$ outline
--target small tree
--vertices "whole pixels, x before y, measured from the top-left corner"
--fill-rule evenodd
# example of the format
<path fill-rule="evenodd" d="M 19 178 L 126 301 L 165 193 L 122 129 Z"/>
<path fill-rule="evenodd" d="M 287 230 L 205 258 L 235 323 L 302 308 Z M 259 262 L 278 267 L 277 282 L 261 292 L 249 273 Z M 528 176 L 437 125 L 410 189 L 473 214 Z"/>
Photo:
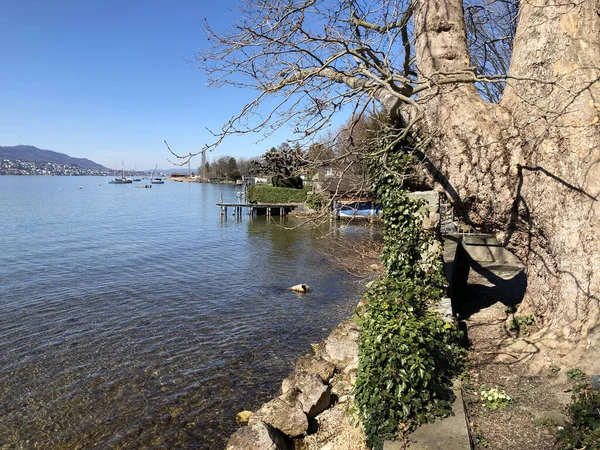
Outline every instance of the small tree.
<path fill-rule="evenodd" d="M 269 174 L 282 176 L 284 178 L 289 178 L 299 176 L 308 163 L 305 154 L 298 145 L 292 147 L 286 143 L 282 143 L 277 149 L 273 147 L 262 155 L 263 165 L 263 172 Z"/>
<path fill-rule="evenodd" d="M 308 163 L 305 153 L 301 149 L 299 145 L 292 147 L 287 143 L 283 143 L 277 148 L 273 147 L 261 156 L 261 161 L 258 163 L 257 172 L 272 176 L 272 186 L 281 187 L 302 188 L 303 183 L 300 177 Z"/>

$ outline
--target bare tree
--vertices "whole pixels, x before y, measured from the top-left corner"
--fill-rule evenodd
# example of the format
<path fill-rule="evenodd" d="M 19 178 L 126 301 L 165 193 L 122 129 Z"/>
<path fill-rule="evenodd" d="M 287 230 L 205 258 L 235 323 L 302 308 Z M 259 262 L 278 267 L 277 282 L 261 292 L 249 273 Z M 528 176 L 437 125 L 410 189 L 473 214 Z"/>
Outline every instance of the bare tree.
<path fill-rule="evenodd" d="M 505 76 L 508 72 L 512 53 L 512 49 L 518 21 L 519 0 L 495 0 L 484 2 L 477 0 L 466 0 L 464 3 L 467 34 L 467 43 L 472 63 L 475 69 L 475 73 L 486 76 Z M 475 83 L 483 98 L 496 104 L 500 101 L 505 85 L 501 80 L 495 83 Z"/>
<path fill-rule="evenodd" d="M 508 8 L 508 25 L 496 28 L 486 16 L 494 12 L 491 4 L 469 0 L 466 11 L 469 25 L 468 38 L 463 0 L 254 0 L 243 3 L 240 20 L 230 32 L 220 33 L 204 25 L 213 45 L 197 57 L 215 87 L 230 85 L 256 91 L 256 97 L 216 133 L 211 148 L 230 135 L 260 132 L 263 137 L 285 125 L 294 131 L 298 142 L 313 143 L 316 135 L 327 127 L 333 116 L 340 113 L 359 118 L 375 104 L 387 113 L 396 135 L 370 154 L 383 154 L 411 135 L 431 175 L 470 222 L 481 230 L 495 232 L 504 243 L 514 249 L 527 266 L 528 290 L 520 310 L 534 312 L 544 329 L 530 339 L 539 351 L 537 362 L 544 363 L 548 357 L 558 364 L 568 364 L 597 350 L 600 334 L 600 210 L 600 129 L 598 123 L 600 108 L 600 14 L 597 0 L 533 0 L 519 5 L 495 2 L 496 14 Z M 579 361 L 591 370 L 600 371 L 600 358 Z"/>

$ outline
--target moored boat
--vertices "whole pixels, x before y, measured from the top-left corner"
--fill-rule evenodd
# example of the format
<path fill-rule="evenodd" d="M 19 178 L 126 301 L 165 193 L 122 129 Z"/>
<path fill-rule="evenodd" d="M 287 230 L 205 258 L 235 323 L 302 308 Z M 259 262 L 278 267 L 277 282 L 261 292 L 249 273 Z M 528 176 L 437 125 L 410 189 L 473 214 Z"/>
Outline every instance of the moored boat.
<path fill-rule="evenodd" d="M 122 176 L 120 177 L 116 177 L 112 180 L 107 183 L 112 184 L 129 184 L 133 182 L 132 179 L 128 178 L 124 176 L 124 167 L 122 163 Z"/>
<path fill-rule="evenodd" d="M 156 170 L 157 166 L 156 166 L 152 173 L 150 180 L 152 184 L 164 184 L 164 180 L 163 179 L 159 177 L 155 177 L 154 174 Z"/>
<path fill-rule="evenodd" d="M 128 184 L 132 183 L 132 180 L 128 178 L 124 177 L 119 177 L 107 182 L 110 184 Z"/>

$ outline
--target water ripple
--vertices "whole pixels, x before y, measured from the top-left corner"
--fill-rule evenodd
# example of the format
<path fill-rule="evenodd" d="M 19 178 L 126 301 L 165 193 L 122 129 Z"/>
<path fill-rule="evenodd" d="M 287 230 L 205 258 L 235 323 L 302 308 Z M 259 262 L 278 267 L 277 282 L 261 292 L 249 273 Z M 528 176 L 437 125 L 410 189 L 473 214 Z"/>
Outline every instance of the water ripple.
<path fill-rule="evenodd" d="M 104 178 L 35 177 L 0 177 L 2 263 L 0 270 L 0 449 L 57 448 L 223 448 L 226 437 L 235 429 L 235 412 L 255 408 L 276 392 L 296 357 L 308 350 L 309 344 L 323 338 L 334 325 L 350 314 L 360 294 L 353 280 L 327 263 L 315 231 L 302 229 L 290 232 L 268 223 L 262 218 L 222 221 L 215 206 L 220 194 L 228 201 L 235 199 L 235 187 L 170 183 L 148 190 L 109 185 Z M 309 282 L 312 292 L 301 297 L 285 289 L 300 282 Z M 348 233 L 351 240 L 364 239 L 363 232 Z"/>

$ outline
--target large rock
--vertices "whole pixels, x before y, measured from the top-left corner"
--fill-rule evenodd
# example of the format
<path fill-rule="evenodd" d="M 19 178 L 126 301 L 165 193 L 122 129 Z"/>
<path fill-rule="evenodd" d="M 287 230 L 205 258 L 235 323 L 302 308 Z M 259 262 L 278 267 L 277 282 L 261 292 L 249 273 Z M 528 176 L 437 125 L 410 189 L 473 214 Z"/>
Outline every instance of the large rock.
<path fill-rule="evenodd" d="M 344 321 L 334 329 L 330 335 L 323 342 L 319 344 L 317 351 L 317 356 L 321 357 L 326 360 L 334 364 L 338 369 L 342 370 L 348 365 L 353 363 L 358 357 L 359 328 L 352 318 Z"/>
<path fill-rule="evenodd" d="M 295 371 L 282 382 L 282 389 L 284 397 L 294 399 L 299 404 L 310 420 L 328 407 L 331 399 L 330 395 L 331 389 L 330 385 L 325 385 L 319 375 L 300 371 Z"/>
<path fill-rule="evenodd" d="M 296 371 L 302 371 L 319 375 L 324 382 L 328 382 L 331 378 L 335 370 L 335 365 L 329 361 L 327 361 L 321 357 L 310 355 L 300 357 L 297 361 L 296 366 Z"/>
<path fill-rule="evenodd" d="M 309 285 L 305 284 L 298 284 L 287 289 L 300 293 L 305 293 L 309 292 Z"/>
<path fill-rule="evenodd" d="M 261 421 L 270 425 L 291 437 L 297 436 L 303 434 L 308 428 L 308 419 L 301 406 L 297 402 L 289 401 L 289 398 L 285 398 L 278 397 L 262 406 L 259 410 L 250 417 L 249 424 Z"/>
<path fill-rule="evenodd" d="M 229 439 L 227 443 L 226 450 L 287 450 L 287 447 L 281 435 L 273 428 L 261 421 L 258 421 L 238 429 Z"/>

